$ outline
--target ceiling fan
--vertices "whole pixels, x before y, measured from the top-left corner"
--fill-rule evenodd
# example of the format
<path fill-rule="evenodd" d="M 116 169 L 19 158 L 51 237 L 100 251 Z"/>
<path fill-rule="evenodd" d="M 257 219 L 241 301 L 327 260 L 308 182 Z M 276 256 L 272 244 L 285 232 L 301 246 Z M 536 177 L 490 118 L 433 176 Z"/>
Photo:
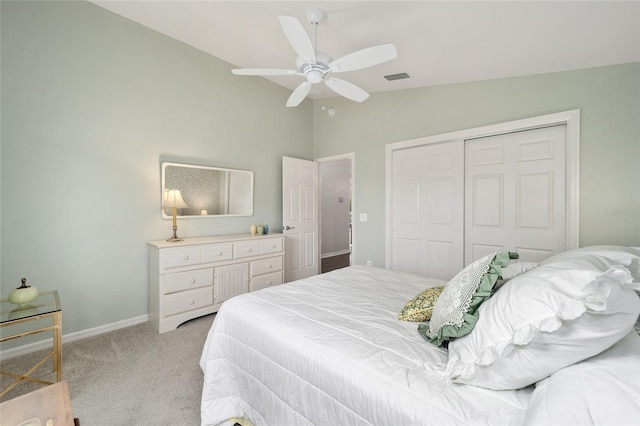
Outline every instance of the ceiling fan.
<path fill-rule="evenodd" d="M 294 107 L 299 105 L 309 93 L 313 85 L 322 82 L 333 91 L 342 96 L 357 102 L 362 102 L 368 98 L 369 94 L 359 87 L 349 82 L 331 76 L 331 74 L 362 69 L 383 63 L 395 58 L 397 54 L 394 44 L 384 44 L 359 50 L 334 60 L 326 53 L 317 51 L 316 44 L 316 37 L 317 25 L 327 17 L 322 9 L 312 8 L 307 11 L 307 19 L 313 26 L 313 43 L 309 37 L 298 19 L 291 16 L 279 16 L 280 23 L 287 38 L 297 54 L 296 70 L 260 68 L 235 69 L 231 71 L 237 75 L 253 75 L 264 76 L 287 75 L 297 75 L 305 77 L 306 81 L 302 82 L 293 92 L 286 103 L 286 107 Z"/>

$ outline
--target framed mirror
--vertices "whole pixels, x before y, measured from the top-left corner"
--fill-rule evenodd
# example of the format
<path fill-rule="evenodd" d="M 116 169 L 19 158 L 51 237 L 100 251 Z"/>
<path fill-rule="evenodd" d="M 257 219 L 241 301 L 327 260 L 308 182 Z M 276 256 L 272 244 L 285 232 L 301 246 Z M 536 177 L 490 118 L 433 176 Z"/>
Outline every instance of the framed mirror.
<path fill-rule="evenodd" d="M 253 216 L 253 195 L 254 175 L 252 171 L 230 169 L 215 167 L 175 163 L 169 162 L 162 162 L 162 196 L 161 205 L 164 206 L 169 194 L 173 196 L 179 191 L 180 203 L 176 210 L 177 216 L 188 218 L 219 216 Z M 161 207 L 163 218 L 172 218 L 172 208 Z"/>

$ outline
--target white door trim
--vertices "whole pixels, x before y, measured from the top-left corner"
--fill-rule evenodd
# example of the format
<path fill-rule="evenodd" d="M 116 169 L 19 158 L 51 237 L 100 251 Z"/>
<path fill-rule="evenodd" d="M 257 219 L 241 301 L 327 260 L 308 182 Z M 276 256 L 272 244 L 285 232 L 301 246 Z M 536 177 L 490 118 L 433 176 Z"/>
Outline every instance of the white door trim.
<path fill-rule="evenodd" d="M 351 160 L 351 209 L 352 215 L 351 222 L 351 232 L 352 242 L 356 242 L 356 230 L 354 224 L 353 212 L 356 212 L 356 207 L 355 187 L 356 183 L 355 166 L 355 152 L 351 152 L 349 153 L 339 154 L 331 156 L 318 158 L 313 161 L 320 163 L 347 159 Z M 350 263 L 351 265 L 355 264 L 355 244 L 351 245 Z M 320 253 L 322 230 L 322 218 L 320 218 L 319 242 L 318 253 Z M 321 201 L 320 199 L 319 209 L 321 212 Z"/>
<path fill-rule="evenodd" d="M 463 140 L 514 132 L 555 125 L 566 125 L 567 138 L 566 143 L 567 214 L 567 249 L 579 248 L 579 178 L 580 146 L 580 109 L 567 111 L 468 129 L 387 144 L 385 148 L 385 192 L 386 196 L 385 207 L 385 264 L 387 268 L 391 268 L 392 244 L 392 159 L 393 151 L 429 144 L 445 142 L 455 140 Z"/>

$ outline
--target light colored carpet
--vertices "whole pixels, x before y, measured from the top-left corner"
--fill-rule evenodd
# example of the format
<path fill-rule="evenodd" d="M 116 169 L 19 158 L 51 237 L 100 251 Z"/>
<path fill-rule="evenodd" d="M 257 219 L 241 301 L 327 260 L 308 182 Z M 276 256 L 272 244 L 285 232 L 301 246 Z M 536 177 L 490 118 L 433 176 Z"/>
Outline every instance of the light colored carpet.
<path fill-rule="evenodd" d="M 93 337 L 63 344 L 63 379 L 68 381 L 74 415 L 80 419 L 82 426 L 200 425 L 200 398 L 202 387 L 203 375 L 198 363 L 207 333 L 213 322 L 215 315 L 210 315 L 184 323 L 176 330 L 159 335 L 150 323 L 145 323 Z M 1 370 L 22 374 L 46 354 L 45 350 L 3 361 L 0 365 Z M 40 387 L 30 383 L 21 383 L 1 399 L 6 400 L 26 393 Z M 33 376 L 50 381 L 56 381 L 51 362 L 47 361 Z M 3 376 L 0 380 L 0 387 L 5 388 L 10 379 Z"/>

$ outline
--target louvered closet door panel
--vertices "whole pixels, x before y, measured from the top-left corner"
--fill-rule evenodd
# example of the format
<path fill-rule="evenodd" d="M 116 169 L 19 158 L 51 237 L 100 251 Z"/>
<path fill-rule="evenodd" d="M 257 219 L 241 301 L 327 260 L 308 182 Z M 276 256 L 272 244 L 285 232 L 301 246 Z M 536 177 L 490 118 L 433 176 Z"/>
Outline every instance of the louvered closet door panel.
<path fill-rule="evenodd" d="M 549 127 L 465 141 L 465 264 L 494 251 L 510 250 L 519 252 L 521 261 L 539 261 L 555 253 L 566 250 L 565 162 L 566 126 Z"/>
<path fill-rule="evenodd" d="M 463 148 L 462 141 L 455 141 L 445 144 L 432 144 L 393 152 L 393 235 L 393 246 L 392 269 L 418 274 L 441 279 L 450 279 L 462 267 L 463 239 L 462 227 L 463 223 Z"/>

